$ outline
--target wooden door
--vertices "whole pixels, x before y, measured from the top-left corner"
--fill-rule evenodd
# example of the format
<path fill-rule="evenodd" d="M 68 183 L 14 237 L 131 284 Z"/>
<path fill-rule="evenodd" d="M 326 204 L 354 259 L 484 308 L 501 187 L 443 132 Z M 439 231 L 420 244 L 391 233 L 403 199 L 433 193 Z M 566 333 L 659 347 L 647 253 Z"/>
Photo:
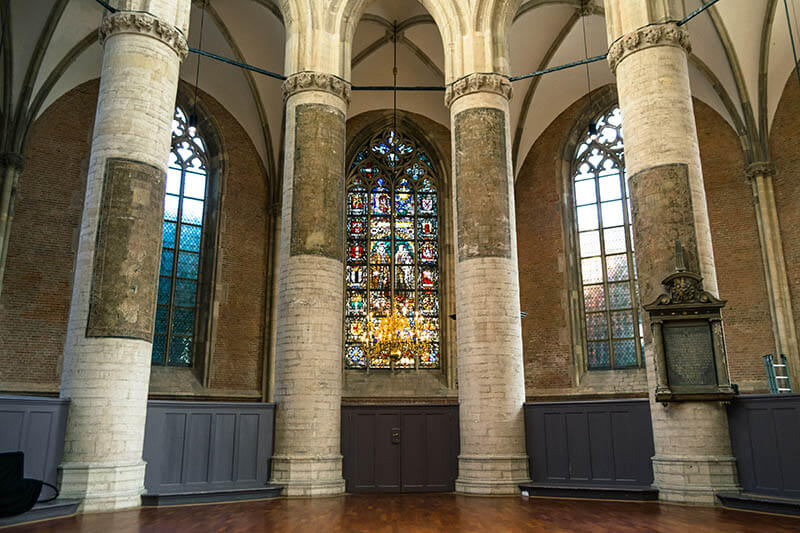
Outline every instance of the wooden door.
<path fill-rule="evenodd" d="M 453 490 L 457 469 L 458 441 L 458 406 L 345 406 L 342 410 L 342 436 L 343 470 L 348 492 L 447 492 Z"/>

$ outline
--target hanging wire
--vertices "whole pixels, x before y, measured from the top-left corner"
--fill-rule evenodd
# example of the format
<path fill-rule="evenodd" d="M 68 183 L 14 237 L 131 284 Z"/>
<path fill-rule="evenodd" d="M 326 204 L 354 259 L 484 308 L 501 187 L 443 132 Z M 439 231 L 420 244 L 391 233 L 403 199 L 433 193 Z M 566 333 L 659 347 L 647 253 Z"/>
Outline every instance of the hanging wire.
<path fill-rule="evenodd" d="M 397 58 L 397 21 L 394 19 L 393 26 L 393 130 L 396 136 L 397 132 L 397 81 L 398 77 Z"/>
<path fill-rule="evenodd" d="M 188 128 L 190 135 L 194 135 L 196 131 L 198 119 L 197 114 L 198 90 L 199 84 L 200 65 L 202 57 L 198 55 L 197 60 L 195 82 L 194 93 L 193 110 L 189 118 Z M 204 20 L 206 9 L 206 0 L 203 0 L 201 15 L 200 31 L 199 38 L 198 47 L 202 49 L 202 45 L 204 24 Z"/>
<path fill-rule="evenodd" d="M 242 62 L 199 49 L 189 47 L 189 52 L 207 57 L 237 67 L 248 70 L 280 80 L 287 80 L 286 76 Z M 606 59 L 607 53 L 597 56 L 576 61 L 553 67 L 548 68 L 517 76 L 509 77 L 509 81 L 515 82 L 586 64 Z M 352 91 L 445 91 L 445 86 L 370 86 L 352 86 Z M 694 11 L 675 24 L 682 26 L 721 0 L 711 0 Z M 103 0 L 94 0 L 113 14 L 119 11 Z M 800 81 L 800 72 L 797 77 Z"/>
<path fill-rule="evenodd" d="M 585 0 L 582 5 L 581 10 L 582 10 L 581 15 L 583 38 L 584 51 L 586 60 L 589 60 L 588 52 L 588 48 L 586 30 L 586 19 L 588 16 L 588 0 Z M 584 63 L 586 75 L 588 100 L 589 105 L 589 109 L 593 109 L 592 94 L 589 65 L 588 61 Z M 597 128 L 593 117 L 589 123 L 588 131 L 591 137 L 596 137 L 597 133 Z"/>
<path fill-rule="evenodd" d="M 787 0 L 784 0 L 784 4 L 785 8 L 786 16 L 790 39 L 794 62 L 794 70 L 797 76 L 798 84 L 800 84 L 800 65 L 798 65 L 798 57 L 795 43 L 794 38 L 794 34 L 792 26 L 791 21 Z M 793 10 L 794 8 L 794 2 L 793 4 Z"/>

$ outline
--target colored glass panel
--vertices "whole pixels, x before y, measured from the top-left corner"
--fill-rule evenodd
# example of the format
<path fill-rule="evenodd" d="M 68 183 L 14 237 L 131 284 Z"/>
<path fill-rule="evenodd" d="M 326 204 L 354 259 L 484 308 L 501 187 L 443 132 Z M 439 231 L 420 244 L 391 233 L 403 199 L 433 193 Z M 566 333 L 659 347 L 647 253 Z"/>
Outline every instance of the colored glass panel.
<path fill-rule="evenodd" d="M 390 130 L 384 130 L 358 152 L 351 164 L 348 179 L 346 214 L 347 233 L 345 282 L 347 290 L 345 301 L 345 368 L 439 368 L 438 219 L 438 197 L 430 160 L 409 139 Z M 424 315 L 427 338 L 436 345 L 428 356 L 404 353 L 394 360 L 387 354 L 377 354 L 365 348 L 365 338 L 354 335 L 353 328 L 371 312 L 376 325 L 379 316 L 386 316 L 394 310 L 407 314 L 413 323 L 416 313 Z"/>
<path fill-rule="evenodd" d="M 414 263 L 414 243 L 411 241 L 396 241 L 395 263 L 399 265 L 408 265 Z"/>
<path fill-rule="evenodd" d="M 385 289 L 389 288 L 390 268 L 389 266 L 370 266 L 370 289 Z"/>
<path fill-rule="evenodd" d="M 435 216 L 438 214 L 437 209 L 437 196 L 434 194 L 421 194 L 418 196 L 419 208 L 419 215 L 428 216 Z"/>
<path fill-rule="evenodd" d="M 348 227 L 347 227 L 350 238 L 362 239 L 366 237 L 366 217 L 352 217 L 348 219 Z"/>
<path fill-rule="evenodd" d="M 391 257 L 391 243 L 388 241 L 375 241 L 370 244 L 370 254 L 369 259 L 370 263 L 383 264 L 389 264 Z"/>
<path fill-rule="evenodd" d="M 399 218 L 395 220 L 395 238 L 405 240 L 414 240 L 415 236 L 414 227 L 414 218 Z"/>
<path fill-rule="evenodd" d="M 395 196 L 395 212 L 396 216 L 409 216 L 414 215 L 414 197 L 413 193 L 397 193 Z"/>
<path fill-rule="evenodd" d="M 388 217 L 373 217 L 370 221 L 370 239 L 388 239 L 391 235 L 391 219 Z"/>
<path fill-rule="evenodd" d="M 366 265 L 348 265 L 346 273 L 346 281 L 348 289 L 366 289 Z"/>

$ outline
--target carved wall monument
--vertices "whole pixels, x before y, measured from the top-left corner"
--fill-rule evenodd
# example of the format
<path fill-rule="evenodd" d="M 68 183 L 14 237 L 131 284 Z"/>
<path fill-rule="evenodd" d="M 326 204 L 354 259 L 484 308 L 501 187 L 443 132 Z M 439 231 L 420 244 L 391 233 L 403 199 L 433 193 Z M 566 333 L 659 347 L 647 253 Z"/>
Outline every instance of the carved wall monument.
<path fill-rule="evenodd" d="M 677 269 L 661 282 L 667 290 L 652 303 L 643 307 L 649 314 L 653 340 L 654 359 L 657 379 L 656 400 L 661 402 L 693 400 L 726 400 L 735 396 L 730 381 L 725 351 L 721 312 L 726 302 L 703 290 L 702 279 L 698 274 L 686 270 L 683 263 L 683 254 L 680 243 L 676 242 Z"/>

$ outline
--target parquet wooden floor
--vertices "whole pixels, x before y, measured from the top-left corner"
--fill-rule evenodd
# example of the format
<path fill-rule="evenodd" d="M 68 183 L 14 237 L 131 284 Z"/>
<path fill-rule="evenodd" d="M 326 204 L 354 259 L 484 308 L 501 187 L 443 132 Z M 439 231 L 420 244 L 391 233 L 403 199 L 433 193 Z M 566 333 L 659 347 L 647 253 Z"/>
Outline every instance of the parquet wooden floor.
<path fill-rule="evenodd" d="M 55 532 L 107 533 L 148 532 L 180 533 L 189 532 L 278 532 L 283 533 L 374 532 L 400 533 L 421 532 L 680 532 L 696 533 L 739 532 L 768 533 L 800 532 L 800 518 L 794 518 L 720 509 L 651 503 L 553 499 L 524 499 L 520 497 L 489 498 L 460 496 L 452 494 L 372 494 L 313 499 L 285 499 L 162 508 L 146 508 L 108 513 L 88 514 L 1 529 L 2 533 Z"/>

